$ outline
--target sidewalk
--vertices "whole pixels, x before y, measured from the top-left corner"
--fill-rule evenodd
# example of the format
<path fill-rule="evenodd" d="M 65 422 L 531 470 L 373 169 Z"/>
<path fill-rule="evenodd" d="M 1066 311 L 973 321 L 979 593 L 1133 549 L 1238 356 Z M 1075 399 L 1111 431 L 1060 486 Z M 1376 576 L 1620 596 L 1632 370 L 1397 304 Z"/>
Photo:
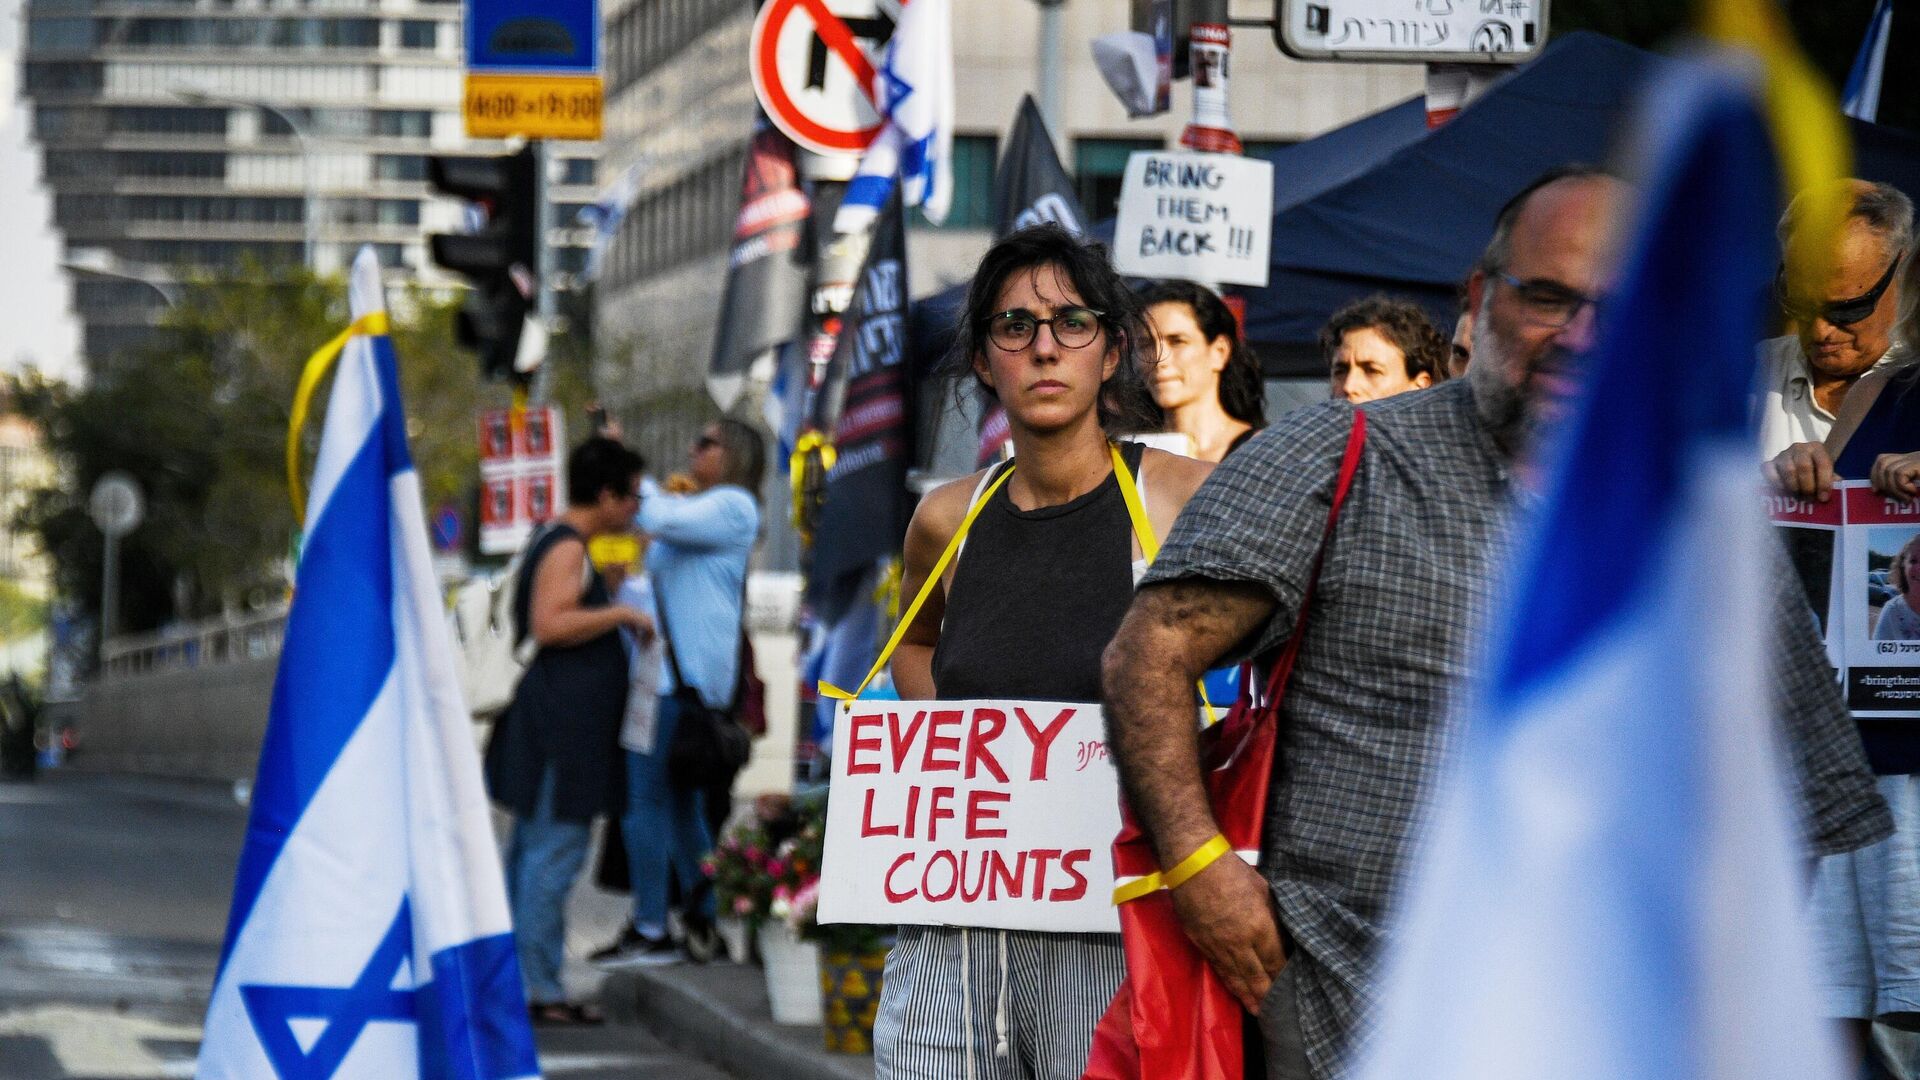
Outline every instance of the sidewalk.
<path fill-rule="evenodd" d="M 873 1058 L 826 1052 L 820 1027 L 778 1025 L 772 1021 L 762 972 L 758 966 L 716 963 L 703 965 L 686 964 L 624 971 L 609 975 L 601 986 L 602 999 L 613 1020 L 638 1022 L 667 1044 L 704 1058 L 742 1080 L 873 1080 Z"/>

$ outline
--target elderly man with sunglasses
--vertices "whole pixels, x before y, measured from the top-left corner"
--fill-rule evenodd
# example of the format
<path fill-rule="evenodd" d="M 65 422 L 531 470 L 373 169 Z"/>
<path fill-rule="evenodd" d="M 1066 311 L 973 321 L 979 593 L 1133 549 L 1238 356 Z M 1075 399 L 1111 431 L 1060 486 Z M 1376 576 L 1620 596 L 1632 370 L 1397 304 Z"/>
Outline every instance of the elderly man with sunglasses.
<path fill-rule="evenodd" d="M 1778 299 L 1794 333 L 1760 343 L 1760 371 L 1756 407 L 1762 454 L 1778 469 L 1831 470 L 1831 460 L 1822 447 L 1850 389 L 1870 370 L 1903 364 L 1906 352 L 1892 335 L 1900 303 L 1899 270 L 1914 243 L 1914 209 L 1909 197 L 1890 185 L 1859 180 L 1845 180 L 1851 206 L 1837 246 L 1836 260 L 1820 296 L 1794 296 L 1781 286 Z M 1799 226 L 1807 203 L 1804 195 L 1790 204 L 1777 229 L 1783 251 Z"/>

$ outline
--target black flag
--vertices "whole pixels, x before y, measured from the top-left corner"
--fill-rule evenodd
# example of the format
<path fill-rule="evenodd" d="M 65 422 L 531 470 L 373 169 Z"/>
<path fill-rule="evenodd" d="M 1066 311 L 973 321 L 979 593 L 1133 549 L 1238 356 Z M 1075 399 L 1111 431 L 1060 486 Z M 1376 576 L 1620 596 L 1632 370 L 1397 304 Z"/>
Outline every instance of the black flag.
<path fill-rule="evenodd" d="M 756 359 L 800 335 L 807 309 L 809 252 L 802 242 L 811 205 L 798 180 L 795 145 L 761 115 L 750 142 L 713 357 L 708 379 L 710 393 L 723 409 L 732 407 Z"/>
<path fill-rule="evenodd" d="M 1078 236 L 1086 232 L 1086 217 L 1077 199 L 1072 178 L 1061 165 L 1042 118 L 1031 96 L 1025 96 L 995 177 L 996 239 L 1023 227 L 1052 221 Z"/>
<path fill-rule="evenodd" d="M 913 450 L 905 355 L 908 296 L 903 210 L 898 185 L 873 227 L 872 239 L 841 325 L 826 376 L 809 421 L 817 430 L 832 431 L 835 461 L 827 474 L 824 499 L 817 519 L 807 598 L 824 625 L 837 622 L 854 600 L 865 570 L 899 551 L 909 514 L 906 477 Z"/>
<path fill-rule="evenodd" d="M 1056 222 L 1077 236 L 1086 233 L 1086 216 L 1076 197 L 1072 179 L 1060 163 L 1039 110 L 1030 96 L 1024 96 L 1006 149 L 995 177 L 996 239 L 1018 229 L 1046 222 Z M 978 430 L 979 444 L 977 463 L 983 466 L 998 458 L 1009 437 L 1004 411 L 995 403 L 984 409 Z"/>

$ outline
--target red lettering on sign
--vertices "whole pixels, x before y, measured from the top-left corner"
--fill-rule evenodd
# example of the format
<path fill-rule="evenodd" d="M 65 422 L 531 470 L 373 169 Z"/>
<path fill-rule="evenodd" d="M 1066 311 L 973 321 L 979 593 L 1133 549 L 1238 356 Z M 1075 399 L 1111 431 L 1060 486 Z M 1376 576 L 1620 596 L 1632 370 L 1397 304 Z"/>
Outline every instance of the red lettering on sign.
<path fill-rule="evenodd" d="M 1003 853 L 995 852 L 993 882 L 989 892 L 989 899 L 997 899 L 999 890 L 1004 887 L 1008 899 L 1017 899 L 1023 896 L 1022 888 L 1028 853 L 1022 851 L 1017 853 L 1017 861 L 1010 868 L 1006 857 Z"/>
<path fill-rule="evenodd" d="M 959 888 L 960 868 L 953 851 L 943 850 L 936 852 L 929 860 L 922 881 L 922 888 L 925 899 L 931 902 L 941 902 L 951 898 Z M 949 879 L 943 892 L 936 895 L 932 882 L 935 866 L 944 859 L 949 869 Z"/>
<path fill-rule="evenodd" d="M 912 862 L 913 856 L 910 852 L 899 856 L 889 868 L 883 880 L 883 889 L 888 903 L 900 903 L 913 898 L 917 894 L 918 890 L 902 892 L 895 889 L 893 883 L 894 874 L 901 866 Z"/>
<path fill-rule="evenodd" d="M 970 903 L 978 900 L 988 889 L 990 865 L 995 852 L 975 852 L 979 857 L 974 863 L 975 874 L 973 885 L 970 889 L 966 883 L 966 873 L 969 860 L 966 853 L 962 852 L 960 858 L 962 881 L 960 889 L 961 901 Z"/>
<path fill-rule="evenodd" d="M 911 839 L 915 837 L 915 822 L 922 788 L 917 785 L 911 785 L 908 790 L 908 796 L 905 817 L 905 838 Z"/>
<path fill-rule="evenodd" d="M 959 756 L 961 741 L 960 734 L 942 735 L 941 731 L 946 728 L 958 728 L 964 716 L 962 710 L 936 710 L 931 715 L 928 726 L 928 737 L 922 762 L 922 770 L 926 772 L 945 771 L 958 771 L 962 765 Z M 950 752 L 953 756 L 936 758 L 936 753 L 943 751 Z"/>
<path fill-rule="evenodd" d="M 966 779 L 974 779 L 981 764 L 999 783 L 1008 783 L 1008 777 L 991 751 L 991 743 L 1000 737 L 1006 726 L 1006 715 L 999 709 L 979 708 L 974 710 L 968 736 L 965 771 Z"/>
<path fill-rule="evenodd" d="M 1035 872 L 1033 880 L 1033 896 L 1037 899 L 1044 898 L 1046 894 L 1045 882 L 1047 864 L 1061 854 L 1060 849 L 1038 849 L 1031 852 L 1035 866 Z"/>
<path fill-rule="evenodd" d="M 1050 747 L 1075 712 L 1075 708 L 1070 707 L 1062 710 L 1045 729 L 1038 728 L 1024 709 L 1016 708 L 1015 712 L 1026 734 L 1034 747 L 1029 778 L 1036 781 L 1046 780 L 1047 776 L 1048 756 Z"/>
<path fill-rule="evenodd" d="M 865 793 L 862 823 L 860 835 L 864 837 L 887 835 L 896 837 L 900 831 L 900 825 L 877 826 L 873 824 L 873 812 L 876 793 L 874 789 L 868 788 Z"/>
<path fill-rule="evenodd" d="M 987 827 L 990 823 L 1000 821 L 1000 810 L 996 807 L 988 807 L 986 803 L 1004 804 L 1012 798 L 1008 791 L 974 790 L 969 792 L 964 836 L 969 839 L 1003 838 L 1007 836 L 1007 829 Z"/>
<path fill-rule="evenodd" d="M 1087 878 L 1077 868 L 1078 864 L 1088 861 L 1091 857 L 1091 852 L 1085 848 L 1065 853 L 1061 861 L 1060 868 L 1072 877 L 1072 884 L 1054 890 L 1047 898 L 1053 902 L 1065 902 L 1079 899 L 1086 894 L 1088 883 Z"/>
<path fill-rule="evenodd" d="M 867 714 L 850 717 L 851 732 L 849 742 L 847 771 L 849 775 L 879 774 L 880 766 L 877 755 L 881 748 L 880 738 L 862 738 L 862 730 L 866 727 L 880 727 L 881 714 Z M 861 762 L 860 755 L 863 750 L 875 752 L 876 760 L 869 762 Z"/>
<path fill-rule="evenodd" d="M 892 742 L 892 757 L 894 772 L 903 771 L 905 760 L 911 749 L 912 744 L 926 717 L 925 710 L 915 713 L 912 721 L 903 734 L 900 728 L 899 713 L 888 713 L 889 727 Z"/>
<path fill-rule="evenodd" d="M 927 840 L 931 842 L 937 841 L 938 823 L 942 820 L 955 820 L 956 813 L 950 804 L 956 794 L 956 789 L 950 786 L 933 788 L 929 802 Z"/>

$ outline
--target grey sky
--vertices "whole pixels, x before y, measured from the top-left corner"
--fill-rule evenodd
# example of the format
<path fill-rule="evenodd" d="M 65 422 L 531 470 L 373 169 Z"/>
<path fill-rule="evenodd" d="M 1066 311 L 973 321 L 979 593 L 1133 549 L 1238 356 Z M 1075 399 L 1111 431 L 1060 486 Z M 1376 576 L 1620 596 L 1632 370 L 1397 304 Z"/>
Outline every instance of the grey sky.
<path fill-rule="evenodd" d="M 18 69 L 22 0 L 0 0 L 0 235 L 6 256 L 0 259 L 0 371 L 12 371 L 30 363 L 67 378 L 79 377 L 78 329 L 69 309 L 69 293 L 58 265 L 60 250 L 53 230 L 48 195 L 39 182 L 40 168 L 37 151 L 30 143 L 30 125 L 26 109 L 18 100 Z"/>

